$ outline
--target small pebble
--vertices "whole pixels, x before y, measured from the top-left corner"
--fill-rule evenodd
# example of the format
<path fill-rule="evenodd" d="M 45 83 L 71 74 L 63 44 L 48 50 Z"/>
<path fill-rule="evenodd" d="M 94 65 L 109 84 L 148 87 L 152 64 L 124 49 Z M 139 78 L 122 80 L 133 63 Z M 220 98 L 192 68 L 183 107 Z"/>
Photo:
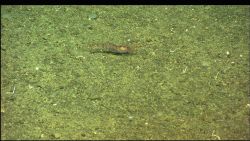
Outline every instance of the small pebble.
<path fill-rule="evenodd" d="M 250 108 L 250 104 L 247 104 L 246 107 Z"/>
<path fill-rule="evenodd" d="M 90 25 L 87 25 L 87 27 L 90 31 L 91 30 L 94 28 Z"/>
<path fill-rule="evenodd" d="M 31 88 L 32 90 L 33 86 L 29 84 L 28 86 L 30 90 Z"/>
<path fill-rule="evenodd" d="M 35 70 L 39 70 L 39 67 L 36 67 Z"/>
<path fill-rule="evenodd" d="M 136 66 L 136 70 L 140 70 L 140 66 Z"/>
<path fill-rule="evenodd" d="M 55 133 L 53 136 L 57 139 L 58 139 L 62 136 L 58 133 Z"/>
<path fill-rule="evenodd" d="M 46 136 L 43 134 L 42 133 L 40 137 L 43 138 Z"/>
<path fill-rule="evenodd" d="M 85 133 L 81 133 L 81 136 L 84 137 L 87 135 Z"/>
<path fill-rule="evenodd" d="M 228 56 L 230 54 L 228 50 L 226 53 Z"/>
<path fill-rule="evenodd" d="M 131 120 L 133 119 L 133 116 L 130 116 L 128 117 L 130 121 Z"/>
<path fill-rule="evenodd" d="M 203 67 L 209 67 L 210 66 L 210 62 L 206 61 L 202 61 L 201 64 Z"/>
<path fill-rule="evenodd" d="M 88 18 L 89 20 L 93 20 L 97 19 L 97 15 L 94 13 L 93 13 L 89 15 Z"/>
<path fill-rule="evenodd" d="M 4 113 L 5 111 L 6 110 L 1 108 L 1 113 Z"/>

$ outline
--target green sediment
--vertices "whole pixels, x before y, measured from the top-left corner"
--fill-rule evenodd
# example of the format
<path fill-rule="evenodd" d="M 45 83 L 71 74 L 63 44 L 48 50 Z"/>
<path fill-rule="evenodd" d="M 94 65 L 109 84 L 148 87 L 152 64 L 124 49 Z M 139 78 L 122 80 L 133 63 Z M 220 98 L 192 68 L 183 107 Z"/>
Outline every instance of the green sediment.
<path fill-rule="evenodd" d="M 1 6 L 1 13 L 1 139 L 102 139 L 203 139 L 250 139 L 249 132 L 249 40 L 250 23 L 249 6 Z M 115 55 L 107 53 L 91 53 L 94 46 L 108 42 L 118 45 L 128 45 L 132 47 L 137 47 L 135 55 Z"/>

